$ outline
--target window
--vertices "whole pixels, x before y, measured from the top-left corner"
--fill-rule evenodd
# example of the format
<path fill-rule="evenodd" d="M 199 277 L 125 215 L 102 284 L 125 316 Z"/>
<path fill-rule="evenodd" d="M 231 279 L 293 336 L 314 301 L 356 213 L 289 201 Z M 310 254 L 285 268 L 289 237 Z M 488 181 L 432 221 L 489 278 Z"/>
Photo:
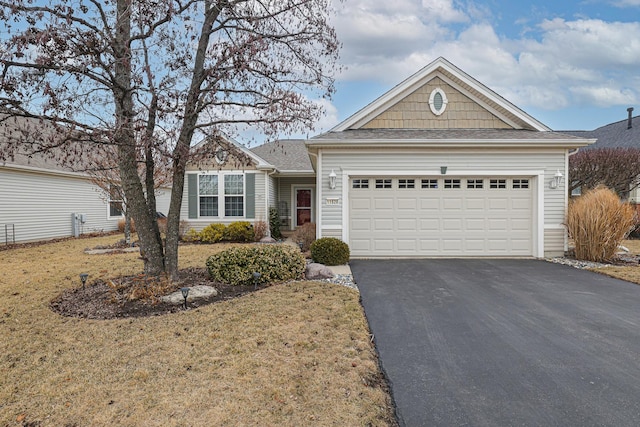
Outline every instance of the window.
<path fill-rule="evenodd" d="M 218 194 L 218 175 L 199 175 L 199 216 L 218 216 L 218 204 L 219 199 Z"/>
<path fill-rule="evenodd" d="M 109 217 L 119 217 L 124 215 L 123 197 L 120 187 L 115 185 L 109 185 L 109 198 L 108 202 L 109 206 Z"/>
<path fill-rule="evenodd" d="M 240 217 L 244 216 L 244 175 L 224 175 L 224 182 L 225 206 L 225 216 L 231 216 Z"/>
<path fill-rule="evenodd" d="M 491 179 L 490 182 L 490 188 L 493 189 L 506 189 L 506 179 Z"/>
<path fill-rule="evenodd" d="M 392 180 L 390 179 L 376 179 L 376 189 L 388 189 L 392 188 Z"/>
<path fill-rule="evenodd" d="M 447 189 L 457 189 L 461 188 L 461 180 L 459 179 L 445 179 L 444 182 L 444 188 Z"/>
<path fill-rule="evenodd" d="M 429 104 L 430 108 L 433 113 L 437 116 L 439 116 L 444 113 L 448 102 L 445 92 L 440 88 L 436 88 L 430 93 Z"/>
<path fill-rule="evenodd" d="M 426 188 L 434 189 L 438 188 L 438 180 L 436 179 L 422 179 L 421 182 L 421 188 L 425 189 Z"/>
<path fill-rule="evenodd" d="M 513 189 L 528 189 L 529 187 L 529 180 L 527 179 L 514 179 L 513 182 Z"/>
<path fill-rule="evenodd" d="M 353 179 L 352 184 L 352 188 L 357 189 L 365 189 L 369 188 L 369 180 L 367 179 Z"/>
<path fill-rule="evenodd" d="M 244 209 L 245 195 L 244 174 L 203 174 L 198 176 L 198 213 L 199 217 L 243 217 L 245 213 Z"/>
<path fill-rule="evenodd" d="M 467 188 L 470 189 L 482 189 L 483 187 L 483 180 L 481 179 L 468 179 L 467 182 Z"/>
<path fill-rule="evenodd" d="M 415 180 L 413 179 L 399 179 L 398 188 L 403 189 L 411 189 L 415 188 Z"/>

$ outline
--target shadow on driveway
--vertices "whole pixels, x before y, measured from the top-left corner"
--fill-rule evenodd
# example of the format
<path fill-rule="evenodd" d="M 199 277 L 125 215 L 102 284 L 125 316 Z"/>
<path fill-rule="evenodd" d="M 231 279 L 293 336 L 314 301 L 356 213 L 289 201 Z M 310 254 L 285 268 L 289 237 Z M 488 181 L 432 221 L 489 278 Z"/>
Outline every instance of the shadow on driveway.
<path fill-rule="evenodd" d="M 351 260 L 350 264 L 385 372 L 390 382 L 401 426 L 640 426 L 640 286 L 601 275 L 539 260 L 475 259 L 425 259 L 419 260 Z"/>

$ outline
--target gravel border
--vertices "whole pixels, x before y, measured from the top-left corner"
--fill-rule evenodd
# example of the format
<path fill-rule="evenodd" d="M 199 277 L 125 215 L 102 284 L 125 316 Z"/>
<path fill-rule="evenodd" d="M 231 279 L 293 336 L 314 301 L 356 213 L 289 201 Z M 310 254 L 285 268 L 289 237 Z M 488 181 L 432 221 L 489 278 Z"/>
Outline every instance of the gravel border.
<path fill-rule="evenodd" d="M 604 268 L 609 267 L 613 264 L 608 264 L 586 261 L 582 261 L 570 258 L 560 257 L 556 257 L 552 258 L 546 258 L 546 261 L 559 264 L 571 266 L 575 268 L 581 269 L 598 268 Z"/>
<path fill-rule="evenodd" d="M 351 274 L 338 274 L 331 278 L 327 279 L 323 279 L 322 281 L 336 284 L 348 287 L 353 289 L 358 290 L 356 283 L 355 283 Z"/>

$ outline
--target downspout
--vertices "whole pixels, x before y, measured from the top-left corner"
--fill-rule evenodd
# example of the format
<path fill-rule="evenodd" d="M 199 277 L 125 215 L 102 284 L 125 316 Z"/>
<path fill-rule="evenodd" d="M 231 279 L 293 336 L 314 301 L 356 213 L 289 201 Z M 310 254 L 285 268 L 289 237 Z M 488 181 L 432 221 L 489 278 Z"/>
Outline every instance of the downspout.
<path fill-rule="evenodd" d="M 321 202 L 322 198 L 322 186 L 320 156 L 316 153 L 312 152 L 307 149 L 308 155 L 312 156 L 316 158 L 316 222 L 316 238 L 318 239 L 322 237 L 320 234 L 321 226 L 322 210 L 322 206 Z"/>

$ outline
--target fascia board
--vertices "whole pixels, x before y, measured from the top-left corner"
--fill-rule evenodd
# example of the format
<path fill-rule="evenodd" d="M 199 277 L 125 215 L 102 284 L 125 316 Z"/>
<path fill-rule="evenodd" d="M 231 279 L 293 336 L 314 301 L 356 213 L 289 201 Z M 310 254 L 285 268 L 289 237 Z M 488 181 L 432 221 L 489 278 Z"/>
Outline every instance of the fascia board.
<path fill-rule="evenodd" d="M 529 139 L 480 140 L 476 139 L 434 139 L 430 140 L 426 139 L 417 140 L 397 139 L 386 139 L 384 140 L 367 141 L 357 140 L 342 140 L 338 142 L 331 140 L 316 140 L 308 143 L 309 148 L 343 148 L 366 147 L 379 147 L 394 148 L 423 146 L 426 147 L 457 148 L 484 148 L 507 147 L 551 147 L 574 148 L 582 147 L 591 144 L 596 140 L 585 140 L 577 141 L 574 139 L 557 139 L 551 140 Z"/>

